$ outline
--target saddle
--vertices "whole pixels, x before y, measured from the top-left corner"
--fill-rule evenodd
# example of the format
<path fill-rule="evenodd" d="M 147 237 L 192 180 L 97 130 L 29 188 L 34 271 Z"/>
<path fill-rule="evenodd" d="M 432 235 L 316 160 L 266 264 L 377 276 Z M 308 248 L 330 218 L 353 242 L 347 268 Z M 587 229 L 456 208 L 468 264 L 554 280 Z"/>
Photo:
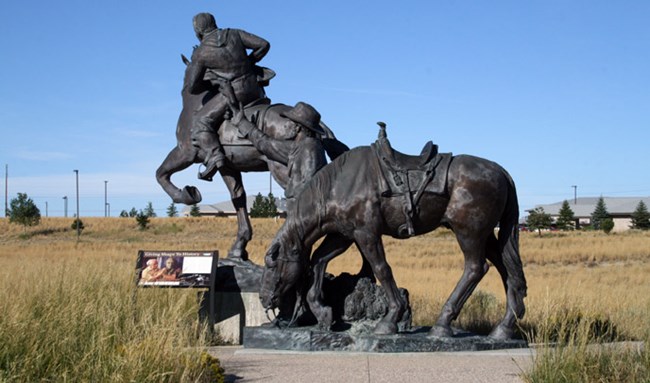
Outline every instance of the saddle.
<path fill-rule="evenodd" d="M 229 146 L 252 146 L 251 141 L 246 138 L 243 138 L 236 127 L 229 121 L 231 120 L 226 118 L 218 130 L 219 139 L 222 145 Z M 244 107 L 244 114 L 247 119 L 255 124 L 258 129 L 264 131 L 263 121 L 265 115 L 270 108 L 278 104 L 270 104 L 270 99 L 266 98 L 264 99 L 260 99 Z"/>
<path fill-rule="evenodd" d="M 430 141 L 426 143 L 419 156 L 407 155 L 392 148 L 386 134 L 386 127 L 384 123 L 379 123 L 380 131 L 377 141 L 371 145 L 377 155 L 383 178 L 385 182 L 381 195 L 386 198 L 398 198 L 402 200 L 405 222 L 398 230 L 399 237 L 409 237 L 415 235 L 413 223 L 413 218 L 417 213 L 419 201 L 425 191 L 442 195 L 446 194 L 447 172 L 452 157 L 451 153 L 438 153 L 438 147 Z"/>

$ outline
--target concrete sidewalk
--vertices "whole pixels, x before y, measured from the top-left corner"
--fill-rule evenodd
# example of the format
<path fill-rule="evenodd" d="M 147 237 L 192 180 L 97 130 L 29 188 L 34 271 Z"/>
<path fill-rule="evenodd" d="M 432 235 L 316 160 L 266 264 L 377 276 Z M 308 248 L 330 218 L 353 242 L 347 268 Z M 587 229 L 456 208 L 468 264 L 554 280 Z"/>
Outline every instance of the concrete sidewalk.
<path fill-rule="evenodd" d="M 386 382 L 522 382 L 520 375 L 532 367 L 534 350 L 528 349 L 519 349 L 473 352 L 399 353 L 356 353 L 334 352 L 301 352 L 254 349 L 246 349 L 240 346 L 211 347 L 210 353 L 220 359 L 226 374 L 226 382 L 280 382 L 284 383 L 301 382 L 315 383 L 322 382 L 371 383 Z"/>

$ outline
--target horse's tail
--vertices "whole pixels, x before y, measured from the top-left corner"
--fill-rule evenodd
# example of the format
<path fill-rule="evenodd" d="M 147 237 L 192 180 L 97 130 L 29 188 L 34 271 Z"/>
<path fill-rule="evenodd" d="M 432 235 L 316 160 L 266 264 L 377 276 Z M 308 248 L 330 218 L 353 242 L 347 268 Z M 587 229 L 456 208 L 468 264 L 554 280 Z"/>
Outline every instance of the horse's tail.
<path fill-rule="evenodd" d="M 325 132 L 324 136 L 322 140 L 323 146 L 328 155 L 332 161 L 345 152 L 350 150 L 348 146 L 342 142 L 337 139 L 334 134 L 331 130 L 324 122 L 320 121 L 319 125 Z"/>
<path fill-rule="evenodd" d="M 500 226 L 498 238 L 499 246 L 502 255 L 502 259 L 508 275 L 506 282 L 508 290 L 508 294 L 514 294 L 515 307 L 508 308 L 514 311 L 517 318 L 522 318 L 525 312 L 525 308 L 523 300 L 527 293 L 527 286 L 519 251 L 519 230 L 518 226 L 519 214 L 518 199 L 514 182 L 509 174 L 504 170 L 504 174 L 508 181 L 508 195 L 505 209 L 500 221 Z"/>

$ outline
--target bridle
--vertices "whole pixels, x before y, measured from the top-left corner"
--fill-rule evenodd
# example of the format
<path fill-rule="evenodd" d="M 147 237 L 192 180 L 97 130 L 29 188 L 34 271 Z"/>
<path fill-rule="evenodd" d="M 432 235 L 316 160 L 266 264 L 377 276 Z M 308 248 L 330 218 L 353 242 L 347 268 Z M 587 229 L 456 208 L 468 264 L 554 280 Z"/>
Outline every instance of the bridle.
<path fill-rule="evenodd" d="M 262 286 L 259 292 L 263 295 L 269 295 L 271 303 L 275 297 L 275 293 L 282 282 L 282 273 L 278 271 L 279 269 L 279 262 L 284 264 L 289 263 L 302 263 L 299 252 L 294 252 L 291 253 L 298 255 L 297 257 L 281 256 L 280 255 L 273 261 L 274 265 L 270 267 L 267 263 L 265 272 L 272 269 L 274 273 L 277 277 L 273 289 L 269 289 Z M 283 326 L 278 319 L 278 314 L 276 311 L 277 307 L 273 308 L 272 307 L 265 309 L 265 314 L 267 318 L 271 323 L 275 323 L 276 326 L 280 328 L 285 327 L 292 327 L 298 319 L 298 308 L 301 300 L 297 299 L 293 311 L 292 317 L 288 324 Z M 274 317 L 272 320 L 268 312 L 273 312 Z"/>

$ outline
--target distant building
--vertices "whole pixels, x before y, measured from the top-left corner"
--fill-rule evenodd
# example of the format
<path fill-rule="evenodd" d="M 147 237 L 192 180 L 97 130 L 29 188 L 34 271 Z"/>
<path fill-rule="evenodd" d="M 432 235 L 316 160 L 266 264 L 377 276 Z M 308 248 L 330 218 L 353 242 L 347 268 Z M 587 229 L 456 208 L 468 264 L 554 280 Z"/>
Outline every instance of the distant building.
<path fill-rule="evenodd" d="M 230 200 L 224 201 L 213 204 L 199 204 L 199 214 L 202 216 L 231 217 L 236 218 L 236 212 L 234 206 Z M 276 205 L 280 217 L 286 217 L 286 198 L 275 198 Z M 257 196 L 247 196 L 247 208 L 249 213 L 256 197 Z M 190 206 L 185 206 L 182 210 L 180 216 L 188 216 L 191 208 Z"/>
<path fill-rule="evenodd" d="M 636 209 L 640 200 L 650 207 L 650 197 L 603 197 L 607 210 L 614 222 L 614 227 L 613 231 L 623 231 L 628 230 L 631 224 L 631 215 Z M 580 197 L 574 203 L 573 199 L 567 200 L 580 226 L 591 225 L 591 215 L 594 211 L 597 203 L 600 197 Z M 551 204 L 543 205 L 536 205 L 535 208 L 542 207 L 545 213 L 550 214 L 555 221 L 559 216 L 559 211 L 564 201 L 562 201 Z M 527 210 L 528 213 L 533 210 Z"/>

